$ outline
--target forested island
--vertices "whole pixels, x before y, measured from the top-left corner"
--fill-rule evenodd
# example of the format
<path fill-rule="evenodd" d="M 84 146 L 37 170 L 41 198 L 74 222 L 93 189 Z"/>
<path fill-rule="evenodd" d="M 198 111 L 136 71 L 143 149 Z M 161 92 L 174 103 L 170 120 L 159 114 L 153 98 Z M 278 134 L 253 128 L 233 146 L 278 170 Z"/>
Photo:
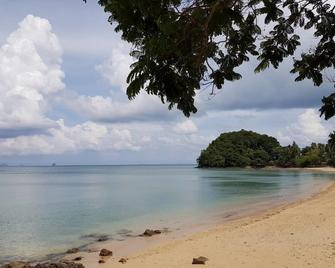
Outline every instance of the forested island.
<path fill-rule="evenodd" d="M 239 131 L 231 132 L 221 134 L 218 138 L 211 142 L 207 148 L 202 151 L 197 161 L 199 167 L 218 167 L 222 168 L 229 167 L 263 167 L 267 166 L 290 167 L 306 167 L 335 166 L 335 133 L 330 134 L 327 144 L 314 143 L 301 149 L 295 142 L 288 146 L 281 146 L 277 139 L 273 137 L 251 131 L 243 130 Z"/>

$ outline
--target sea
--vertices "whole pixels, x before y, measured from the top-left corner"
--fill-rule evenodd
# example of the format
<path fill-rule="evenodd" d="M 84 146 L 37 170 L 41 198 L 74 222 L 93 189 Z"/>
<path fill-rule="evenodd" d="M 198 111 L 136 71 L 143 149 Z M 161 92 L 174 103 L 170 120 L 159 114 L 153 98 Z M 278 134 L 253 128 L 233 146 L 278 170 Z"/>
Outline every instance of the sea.
<path fill-rule="evenodd" d="M 303 170 L 266 169 L 200 169 L 192 165 L 134 165 L 130 166 L 65 166 L 43 167 L 0 167 L 0 263 L 18 259 L 30 261 L 37 260 L 64 253 L 68 248 L 83 247 L 96 242 L 97 237 L 108 239 L 125 240 L 147 228 L 174 230 L 200 222 L 224 219 L 231 215 L 239 215 L 241 211 L 251 213 L 258 209 L 291 202 L 311 195 L 335 180 L 335 176 L 329 173 Z"/>

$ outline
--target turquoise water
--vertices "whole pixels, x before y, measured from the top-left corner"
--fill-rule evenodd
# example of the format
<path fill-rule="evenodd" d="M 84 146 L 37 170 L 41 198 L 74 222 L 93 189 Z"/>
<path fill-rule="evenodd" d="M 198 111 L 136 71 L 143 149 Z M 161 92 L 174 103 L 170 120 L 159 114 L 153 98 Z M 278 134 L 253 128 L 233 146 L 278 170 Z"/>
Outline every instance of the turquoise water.
<path fill-rule="evenodd" d="M 288 171 L 242 170 L 198 169 L 193 166 L 59 166 L 55 167 L 0 167 L 0 263 L 13 259 L 36 259 L 45 257 L 49 253 L 61 253 L 71 247 L 84 245 L 93 241 L 88 234 L 107 234 L 113 239 L 121 239 L 125 229 L 135 232 L 151 226 L 155 228 L 169 227 L 171 219 L 182 219 L 184 214 L 190 219 L 216 209 L 223 213 L 233 208 L 237 209 L 253 204 L 289 200 L 302 196 L 311 190 L 334 179 L 332 174 L 301 171 Z"/>

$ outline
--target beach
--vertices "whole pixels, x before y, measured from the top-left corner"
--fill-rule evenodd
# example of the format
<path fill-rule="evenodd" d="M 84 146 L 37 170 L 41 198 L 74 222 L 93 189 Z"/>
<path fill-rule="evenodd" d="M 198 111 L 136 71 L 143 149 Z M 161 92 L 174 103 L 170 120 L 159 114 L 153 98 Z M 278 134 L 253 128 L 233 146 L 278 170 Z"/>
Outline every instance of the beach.
<path fill-rule="evenodd" d="M 4 0 L 1 5 L 0 48 L 0 211 L 0 268 L 185 268 L 194 266 L 220 268 L 277 268 L 335 267 L 335 91 L 335 76 L 327 71 L 335 71 L 335 1 L 280 0 L 276 1 L 247 1 L 215 0 L 211 1 L 89 0 L 68 1 Z"/>
<path fill-rule="evenodd" d="M 17 260 L 32 263 L 68 261 L 83 264 L 86 268 L 139 267 L 192 267 L 193 258 L 203 256 L 208 258 L 205 267 L 332 267 L 335 263 L 335 201 L 334 168 L 288 169 L 268 168 L 259 170 L 251 169 L 196 169 L 190 166 L 180 167 L 171 166 L 137 167 L 95 167 L 88 167 L 26 168 L 7 168 L 2 171 L 1 188 L 5 201 L 7 195 L 17 194 L 16 203 L 1 203 L 3 212 L 12 223 L 4 223 L 0 240 L 13 242 L 0 244 L 2 264 Z M 33 200 L 27 192 L 40 192 L 49 191 L 48 200 L 42 194 Z M 162 231 L 152 236 L 141 236 L 145 228 Z M 102 257 L 98 255 L 103 248 L 113 252 L 112 256 Z M 19 217 L 29 218 L 34 213 L 34 221 L 28 222 Z M 13 229 L 19 222 L 21 227 L 14 232 L 4 231 Z M 155 209 L 154 213 L 141 215 L 138 210 L 150 212 Z M 63 254 L 69 249 L 75 249 L 73 254 Z M 41 210 L 34 209 L 41 204 L 45 207 Z M 12 207 L 17 213 L 7 214 Z M 35 237 L 30 239 L 30 234 L 33 230 Z M 145 196 L 148 201 L 140 203 Z M 118 262 L 122 258 L 126 259 L 124 263 Z M 178 206 L 186 208 L 179 211 Z M 128 214 L 121 214 L 129 211 L 134 213 Z M 166 204 L 171 205 L 168 211 Z M 62 199 L 58 198 L 61 191 Z M 119 223 L 115 218 L 122 219 Z M 44 250 L 39 249 L 44 245 Z"/>
<path fill-rule="evenodd" d="M 278 207 L 253 215 L 230 221 L 220 224 L 205 231 L 200 231 L 190 236 L 177 239 L 162 240 L 158 245 L 148 246 L 145 250 L 125 256 L 120 256 L 115 251 L 113 257 L 104 258 L 105 263 L 98 265 L 99 252 L 69 255 L 68 259 L 79 255 L 84 257 L 81 262 L 87 267 L 149 267 L 194 267 L 191 260 L 195 257 L 203 256 L 209 259 L 206 263 L 205 267 L 277 267 L 335 267 L 335 185 L 332 184 L 312 196 L 288 205 Z M 123 264 L 118 262 L 121 257 L 127 258 L 127 262 Z M 325 172 L 334 172 L 334 169 L 326 168 Z M 157 238 L 142 238 L 149 241 Z"/>

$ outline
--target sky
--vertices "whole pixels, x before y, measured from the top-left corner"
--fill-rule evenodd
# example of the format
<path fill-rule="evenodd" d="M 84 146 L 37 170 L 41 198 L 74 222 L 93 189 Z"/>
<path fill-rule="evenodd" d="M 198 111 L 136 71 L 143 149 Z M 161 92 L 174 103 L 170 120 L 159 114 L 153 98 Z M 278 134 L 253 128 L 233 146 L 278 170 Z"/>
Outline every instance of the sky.
<path fill-rule="evenodd" d="M 125 93 L 127 85 L 126 79 L 132 59 L 129 55 L 130 45 L 124 42 L 107 21 L 108 16 L 95 0 L 89 0 L 87 5 L 80 0 L 0 0 L 0 162 L 12 165 L 48 165 L 52 163 L 73 165 L 100 164 L 194 164 L 202 149 L 206 148 L 209 142 L 223 132 L 244 129 L 275 136 L 283 146 L 295 141 L 302 147 L 314 142 L 326 142 L 328 135 L 334 128 L 334 121 L 320 118 L 318 110 L 321 105 L 321 98 L 331 93 L 332 85 L 326 83 L 320 87 L 314 87 L 311 81 L 294 82 L 294 76 L 289 73 L 291 60 L 285 61 L 278 70 L 269 69 L 259 75 L 252 72 L 257 64 L 254 60 L 241 68 L 242 80 L 227 84 L 212 97 L 208 89 L 201 89 L 195 98 L 199 113 L 187 118 L 178 110 L 170 110 L 155 96 L 142 93 L 134 101 L 129 101 Z M 317 41 L 308 32 L 304 37 L 301 51 L 307 50 Z"/>

